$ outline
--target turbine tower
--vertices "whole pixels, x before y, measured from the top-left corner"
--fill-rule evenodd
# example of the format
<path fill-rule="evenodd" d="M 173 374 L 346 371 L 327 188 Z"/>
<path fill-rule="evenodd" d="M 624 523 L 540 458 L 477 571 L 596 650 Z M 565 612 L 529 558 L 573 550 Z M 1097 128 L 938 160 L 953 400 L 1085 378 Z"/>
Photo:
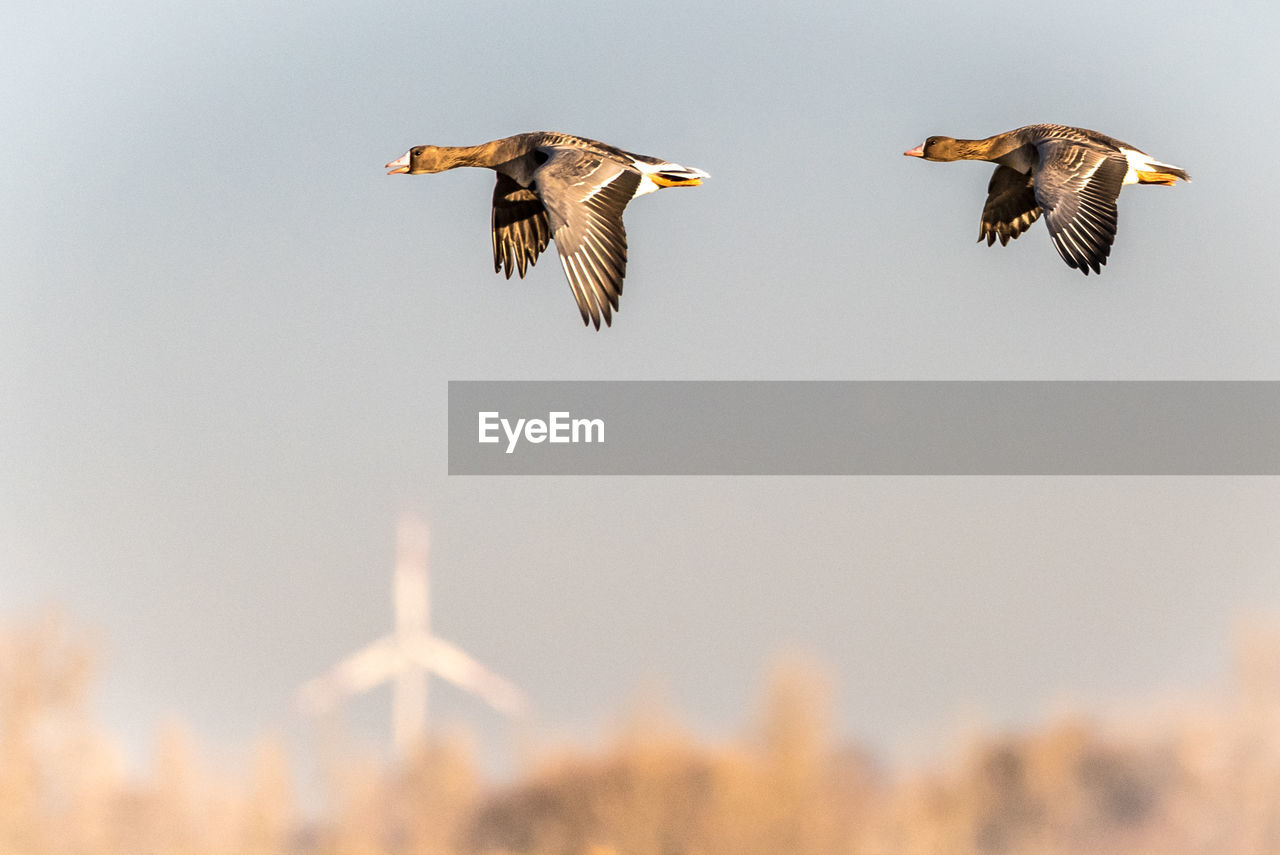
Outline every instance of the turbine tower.
<path fill-rule="evenodd" d="M 396 621 L 393 633 L 377 640 L 339 662 L 325 674 L 304 684 L 297 693 L 300 706 L 307 712 L 317 716 L 331 711 L 345 698 L 359 694 L 385 682 L 393 682 L 392 728 L 396 751 L 403 760 L 417 744 L 423 741 L 427 731 L 428 676 L 438 676 L 477 696 L 502 713 L 514 718 L 524 716 L 528 704 L 520 689 L 491 672 L 455 645 L 430 633 L 427 559 L 430 535 L 424 520 L 406 513 L 399 521 L 393 595 Z"/>

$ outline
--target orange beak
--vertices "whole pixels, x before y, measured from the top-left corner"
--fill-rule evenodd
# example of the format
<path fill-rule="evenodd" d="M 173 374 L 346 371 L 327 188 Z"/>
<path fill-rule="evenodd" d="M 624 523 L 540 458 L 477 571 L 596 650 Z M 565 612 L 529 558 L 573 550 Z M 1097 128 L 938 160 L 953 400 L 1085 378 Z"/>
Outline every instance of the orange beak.
<path fill-rule="evenodd" d="M 923 143 L 914 148 L 904 152 L 905 156 L 919 157 L 923 158 L 924 155 L 923 150 L 924 146 Z"/>

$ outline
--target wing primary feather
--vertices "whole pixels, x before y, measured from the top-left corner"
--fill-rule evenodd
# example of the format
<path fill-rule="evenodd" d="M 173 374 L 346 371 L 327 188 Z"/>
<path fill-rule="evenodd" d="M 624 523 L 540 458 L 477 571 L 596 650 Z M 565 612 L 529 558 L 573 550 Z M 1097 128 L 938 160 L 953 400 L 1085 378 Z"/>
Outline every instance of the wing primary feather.
<path fill-rule="evenodd" d="M 570 259 L 561 254 L 560 259 L 574 297 L 579 309 L 584 325 L 594 322 L 595 328 L 599 330 L 599 319 L 593 304 L 588 297 L 582 290 L 571 264 Z"/>
<path fill-rule="evenodd" d="M 596 329 L 599 329 L 600 322 L 605 310 L 597 292 L 591 285 L 591 278 L 585 268 L 580 257 L 576 254 L 569 258 L 574 269 L 579 289 L 583 293 L 591 307 L 591 313 Z"/>

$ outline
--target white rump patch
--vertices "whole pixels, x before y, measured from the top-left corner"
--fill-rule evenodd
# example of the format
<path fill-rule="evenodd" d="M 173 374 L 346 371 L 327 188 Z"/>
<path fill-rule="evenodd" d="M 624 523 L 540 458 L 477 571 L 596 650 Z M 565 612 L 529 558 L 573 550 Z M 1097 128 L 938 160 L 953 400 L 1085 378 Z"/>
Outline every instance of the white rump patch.
<path fill-rule="evenodd" d="M 1128 164 L 1128 169 L 1123 180 L 1122 184 L 1138 184 L 1138 171 L 1152 172 L 1159 172 L 1164 164 L 1154 160 L 1144 153 L 1136 150 L 1124 148 L 1122 150 Z"/>

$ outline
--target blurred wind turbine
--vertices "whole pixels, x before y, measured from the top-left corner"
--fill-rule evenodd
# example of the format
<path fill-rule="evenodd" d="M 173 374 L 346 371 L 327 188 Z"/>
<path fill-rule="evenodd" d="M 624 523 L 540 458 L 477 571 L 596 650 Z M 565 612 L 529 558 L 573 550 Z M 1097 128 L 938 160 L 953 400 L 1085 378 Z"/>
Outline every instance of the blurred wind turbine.
<path fill-rule="evenodd" d="M 524 716 L 528 705 L 523 693 L 515 686 L 491 672 L 453 644 L 429 633 L 429 592 L 427 562 L 430 535 L 424 521 L 411 515 L 402 515 L 399 524 L 394 586 L 395 630 L 339 662 L 325 674 L 304 684 L 298 691 L 298 702 L 305 712 L 317 716 L 333 710 L 342 700 L 389 681 L 394 681 L 392 725 L 395 747 L 401 758 L 407 757 L 412 748 L 424 739 L 427 729 L 428 674 L 434 674 L 477 696 L 502 713 L 514 718 Z"/>

